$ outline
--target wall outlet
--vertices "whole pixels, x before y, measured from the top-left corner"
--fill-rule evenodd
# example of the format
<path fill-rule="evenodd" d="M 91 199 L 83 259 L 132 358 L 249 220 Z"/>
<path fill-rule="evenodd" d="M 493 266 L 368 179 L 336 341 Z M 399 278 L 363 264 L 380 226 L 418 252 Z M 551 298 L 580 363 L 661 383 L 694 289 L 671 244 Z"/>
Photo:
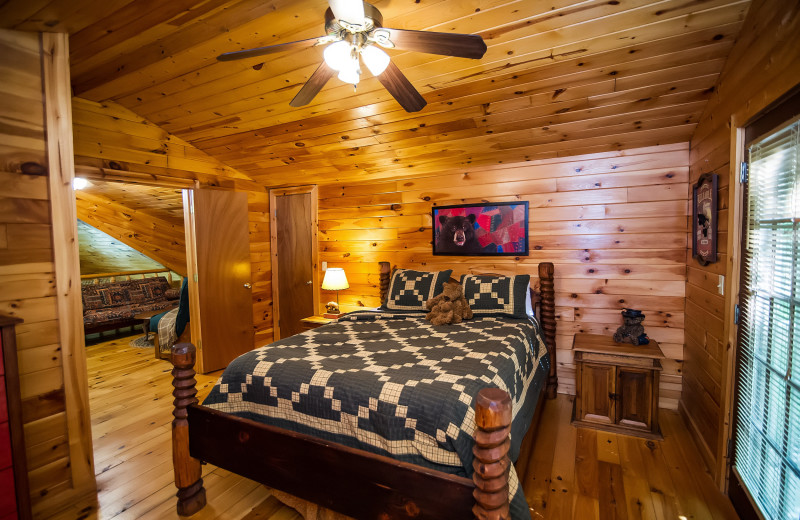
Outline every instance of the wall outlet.
<path fill-rule="evenodd" d="M 327 262 L 323 261 L 322 263 L 321 261 L 321 268 L 323 272 L 327 270 Z"/>
<path fill-rule="evenodd" d="M 717 288 L 720 295 L 724 295 L 725 277 L 724 275 L 719 275 L 718 284 Z"/>

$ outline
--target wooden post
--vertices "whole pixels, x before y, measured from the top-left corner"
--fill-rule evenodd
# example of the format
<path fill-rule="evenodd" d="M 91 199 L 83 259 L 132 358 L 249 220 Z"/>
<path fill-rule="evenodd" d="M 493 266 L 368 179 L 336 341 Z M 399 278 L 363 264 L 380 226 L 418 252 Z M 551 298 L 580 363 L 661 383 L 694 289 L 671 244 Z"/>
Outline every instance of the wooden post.
<path fill-rule="evenodd" d="M 554 279 L 554 265 L 549 262 L 541 262 L 538 267 L 540 282 L 541 301 L 540 305 L 541 311 L 541 318 L 540 322 L 542 326 L 544 334 L 544 338 L 550 355 L 550 369 L 547 382 L 547 398 L 551 399 L 555 398 L 558 384 L 557 370 L 556 347 L 555 339 L 556 335 L 555 306 Z"/>
<path fill-rule="evenodd" d="M 381 304 L 384 302 L 389 289 L 391 268 L 390 267 L 390 262 L 379 262 L 380 269 L 379 273 L 380 273 L 379 283 Z"/>
<path fill-rule="evenodd" d="M 174 406 L 172 428 L 173 460 L 175 482 L 178 492 L 177 514 L 181 516 L 189 516 L 197 512 L 206 505 L 206 497 L 201 476 L 201 462 L 191 457 L 189 450 L 189 443 L 188 406 L 197 403 L 197 393 L 194 367 L 196 359 L 196 347 L 189 343 L 180 343 L 172 347 Z"/>
<path fill-rule="evenodd" d="M 476 488 L 473 493 L 476 503 L 472 511 L 478 520 L 506 520 L 510 519 L 509 506 L 509 491 L 508 484 L 510 461 L 508 455 L 510 444 L 510 434 L 512 414 L 512 403 L 508 393 L 498 388 L 483 388 L 476 398 L 475 418 L 476 422 L 473 466 L 474 470 L 473 478 Z"/>

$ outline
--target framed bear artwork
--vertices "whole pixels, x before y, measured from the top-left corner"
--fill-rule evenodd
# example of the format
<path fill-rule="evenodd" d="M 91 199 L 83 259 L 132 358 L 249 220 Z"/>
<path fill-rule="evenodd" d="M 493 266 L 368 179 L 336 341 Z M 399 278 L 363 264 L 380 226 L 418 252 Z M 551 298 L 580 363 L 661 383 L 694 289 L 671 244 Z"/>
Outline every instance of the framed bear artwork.
<path fill-rule="evenodd" d="M 717 261 L 717 220 L 718 216 L 717 209 L 718 175 L 706 173 L 700 176 L 693 188 L 692 209 L 693 214 L 692 225 L 692 255 L 701 265 L 705 266 Z"/>
<path fill-rule="evenodd" d="M 436 206 L 432 207 L 433 255 L 490 256 L 525 256 L 529 255 L 528 232 L 528 217 L 529 203 L 525 201 L 455 205 L 451 206 Z"/>

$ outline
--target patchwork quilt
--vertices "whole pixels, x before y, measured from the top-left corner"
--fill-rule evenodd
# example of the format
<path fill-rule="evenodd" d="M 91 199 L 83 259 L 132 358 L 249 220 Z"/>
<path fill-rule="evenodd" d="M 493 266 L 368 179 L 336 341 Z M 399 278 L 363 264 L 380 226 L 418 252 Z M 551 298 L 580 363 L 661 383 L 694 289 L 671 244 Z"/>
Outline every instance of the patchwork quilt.
<path fill-rule="evenodd" d="M 510 458 L 515 461 L 544 385 L 550 362 L 538 323 L 533 318 L 481 317 L 454 325 L 434 326 L 420 313 L 361 312 L 346 315 L 338 321 L 282 340 L 240 356 L 229 365 L 203 404 L 224 412 L 450 473 L 471 478 L 473 467 L 474 398 L 483 387 L 497 387 L 510 392 L 513 410 Z M 512 465 L 510 485 L 512 518 L 530 519 L 529 509 Z"/>

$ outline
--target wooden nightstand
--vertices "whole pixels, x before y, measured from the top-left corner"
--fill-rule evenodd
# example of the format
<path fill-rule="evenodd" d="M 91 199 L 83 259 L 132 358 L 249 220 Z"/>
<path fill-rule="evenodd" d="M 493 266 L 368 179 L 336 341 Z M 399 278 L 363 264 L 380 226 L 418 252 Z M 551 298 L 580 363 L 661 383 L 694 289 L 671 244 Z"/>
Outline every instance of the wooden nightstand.
<path fill-rule="evenodd" d="M 573 346 L 573 358 L 576 365 L 576 395 L 573 412 L 573 425 L 655 439 L 662 439 L 658 421 L 659 374 L 662 369 L 660 359 L 665 358 L 656 341 L 651 339 L 648 345 L 636 346 L 616 343 L 611 336 L 588 334 L 575 334 Z"/>
<path fill-rule="evenodd" d="M 301 320 L 303 326 L 305 330 L 309 330 L 314 329 L 320 326 L 337 321 L 334 319 L 326 318 L 320 315 L 316 315 L 305 318 Z"/>

